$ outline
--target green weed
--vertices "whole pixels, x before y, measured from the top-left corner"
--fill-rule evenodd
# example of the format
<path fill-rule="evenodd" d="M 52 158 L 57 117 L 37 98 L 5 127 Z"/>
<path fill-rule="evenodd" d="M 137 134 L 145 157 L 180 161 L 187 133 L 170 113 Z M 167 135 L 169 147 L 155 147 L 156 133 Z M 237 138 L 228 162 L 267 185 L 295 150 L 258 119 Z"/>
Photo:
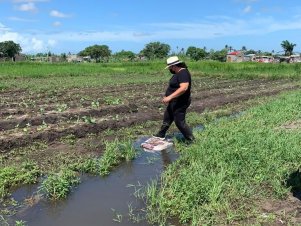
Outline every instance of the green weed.
<path fill-rule="evenodd" d="M 117 165 L 123 160 L 124 160 L 128 161 L 132 159 L 136 156 L 136 152 L 133 147 L 131 141 L 125 141 L 121 142 L 117 140 L 113 141 L 115 142 L 109 142 L 105 141 L 105 152 L 101 158 L 100 161 L 100 173 L 101 175 L 105 175 L 109 174 L 111 168 Z"/>
<path fill-rule="evenodd" d="M 37 166 L 34 164 L 30 162 L 24 162 L 20 167 L 12 166 L 7 166 L 0 169 L 0 200 L 4 198 L 8 195 L 9 195 L 9 189 L 15 186 L 18 186 L 22 184 L 27 184 L 36 183 L 38 179 L 39 174 L 39 170 Z"/>
<path fill-rule="evenodd" d="M 50 175 L 44 180 L 39 188 L 39 192 L 46 195 L 46 197 L 50 199 L 55 200 L 66 198 L 69 193 L 74 185 L 79 184 L 80 180 L 77 174 L 73 171 L 68 169 L 64 169 L 59 172 L 59 173 Z"/>

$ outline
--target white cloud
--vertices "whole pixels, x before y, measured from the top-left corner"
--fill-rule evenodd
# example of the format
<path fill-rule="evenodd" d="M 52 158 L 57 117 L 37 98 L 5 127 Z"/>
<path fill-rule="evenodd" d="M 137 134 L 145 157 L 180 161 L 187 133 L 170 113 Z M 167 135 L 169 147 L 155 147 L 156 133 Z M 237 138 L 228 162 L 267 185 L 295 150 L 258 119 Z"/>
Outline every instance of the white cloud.
<path fill-rule="evenodd" d="M 20 44 L 23 53 L 43 52 L 47 51 L 48 47 L 53 47 L 58 43 L 55 39 L 47 37 L 46 35 L 42 35 L 38 37 L 36 35 L 26 34 L 21 34 L 17 32 L 12 31 L 0 22 L 0 42 L 7 41 L 13 41 L 16 43 Z"/>
<path fill-rule="evenodd" d="M 50 13 L 50 16 L 54 17 L 65 18 L 70 17 L 70 15 L 65 14 L 56 10 L 52 10 Z"/>
<path fill-rule="evenodd" d="M 249 5 L 247 6 L 243 9 L 243 13 L 250 13 L 252 9 L 253 8 Z"/>
<path fill-rule="evenodd" d="M 57 44 L 57 41 L 52 39 L 50 39 L 49 41 L 48 39 L 48 43 L 47 41 L 48 46 L 53 47 Z"/>
<path fill-rule="evenodd" d="M 144 42 L 152 40 L 157 40 L 182 39 L 193 40 L 208 39 L 222 37 L 231 37 L 247 35 L 263 35 L 272 32 L 301 29 L 301 18 L 292 22 L 291 20 L 283 21 L 277 21 L 271 17 L 265 17 L 246 20 L 240 20 L 236 18 L 222 17 L 214 17 L 218 19 L 207 20 L 196 23 L 168 23 L 148 24 L 144 24 L 140 27 L 135 29 L 124 29 L 126 28 L 103 31 L 73 31 L 48 34 L 43 36 L 45 40 L 48 39 L 56 40 L 56 42 L 98 42 L 121 41 Z M 221 22 L 220 18 L 224 18 Z"/>
<path fill-rule="evenodd" d="M 1 23 L 0 24 L 0 32 L 9 31 L 11 29 L 7 27 Z M 1 34 L 2 33 L 0 33 L 0 34 Z"/>
<path fill-rule="evenodd" d="M 22 11 L 27 11 L 36 12 L 37 10 L 37 8 L 33 2 L 29 2 L 27 3 L 22 4 L 18 6 L 17 5 L 17 10 Z"/>
<path fill-rule="evenodd" d="M 37 20 L 33 20 L 24 18 L 17 17 L 11 16 L 13 17 L 8 17 L 8 19 L 13 21 L 28 22 L 34 22 Z"/>
<path fill-rule="evenodd" d="M 60 21 L 56 21 L 52 24 L 54 27 L 58 27 L 62 25 Z"/>
<path fill-rule="evenodd" d="M 43 41 L 38 39 L 34 37 L 35 38 L 33 38 L 28 42 L 31 42 L 33 51 L 38 52 L 36 51 L 40 51 L 44 49 L 44 43 Z"/>
<path fill-rule="evenodd" d="M 17 42 L 20 40 L 20 35 L 19 37 L 18 33 L 14 32 L 7 31 L 9 32 L 1 32 L 0 35 L 0 42 L 6 41 L 10 41 L 11 40 Z"/>
<path fill-rule="evenodd" d="M 0 42 L 7 41 L 14 41 L 15 43 L 19 43 L 22 49 L 22 52 L 26 53 L 29 52 L 37 52 L 41 51 L 46 50 L 43 40 L 38 39 L 34 37 L 24 36 L 16 32 L 7 32 L 1 33 L 0 31 Z"/>
<path fill-rule="evenodd" d="M 262 16 L 258 17 L 253 17 L 248 20 L 221 16 L 216 16 L 194 23 L 168 23 L 142 24 L 135 28 L 114 28 L 104 31 L 73 31 L 51 32 L 35 31 L 35 34 L 29 33 L 18 33 L 13 31 L 0 22 L 0 41 L 8 40 L 12 40 L 20 44 L 24 52 L 28 52 L 47 51 L 47 47 L 54 47 L 61 43 L 80 42 L 109 42 L 113 41 L 120 42 L 124 41 L 133 42 L 146 42 L 156 40 L 162 40 L 167 41 L 172 39 L 185 40 L 200 40 L 224 37 L 237 37 L 246 35 L 250 36 L 263 35 L 273 32 L 282 32 L 284 35 L 287 30 L 301 30 L 301 18 L 292 16 L 286 20 L 278 20 L 278 18 Z"/>

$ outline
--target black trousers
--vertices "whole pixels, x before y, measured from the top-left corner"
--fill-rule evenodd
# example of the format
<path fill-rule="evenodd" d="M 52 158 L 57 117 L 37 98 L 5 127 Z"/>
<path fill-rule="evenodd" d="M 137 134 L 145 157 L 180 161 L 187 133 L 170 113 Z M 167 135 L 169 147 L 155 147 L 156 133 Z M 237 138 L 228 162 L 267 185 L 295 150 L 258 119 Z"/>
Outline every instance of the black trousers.
<path fill-rule="evenodd" d="M 187 140 L 193 140 L 194 138 L 191 130 L 188 125 L 187 125 L 185 120 L 187 107 L 188 108 L 190 105 L 191 101 L 190 100 L 186 103 L 180 103 L 176 101 L 171 101 L 168 105 L 164 113 L 163 122 L 159 132 L 158 131 L 158 136 L 163 137 L 165 137 L 167 131 L 172 123 L 175 122 L 175 124 L 180 131 Z"/>

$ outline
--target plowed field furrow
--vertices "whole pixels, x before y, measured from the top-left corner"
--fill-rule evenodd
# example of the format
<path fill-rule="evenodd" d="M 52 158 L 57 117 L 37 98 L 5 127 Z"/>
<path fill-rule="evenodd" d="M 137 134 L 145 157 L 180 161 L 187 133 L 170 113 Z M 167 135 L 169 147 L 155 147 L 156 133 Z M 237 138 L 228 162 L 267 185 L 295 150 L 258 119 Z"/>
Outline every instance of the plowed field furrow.
<path fill-rule="evenodd" d="M 93 123 L 89 124 L 85 123 L 81 123 L 76 125 L 72 125 L 67 128 L 42 131 L 36 133 L 30 134 L 3 136 L 0 137 L 0 151 L 3 152 L 9 151 L 11 148 L 24 146 L 36 141 L 42 141 L 51 142 L 58 139 L 71 134 L 78 138 L 80 138 L 92 133 L 99 133 L 104 131 L 108 129 L 114 129 L 118 128 L 127 127 L 147 121 L 152 120 L 157 120 L 161 118 L 160 113 L 155 111 L 148 111 L 148 113 L 142 112 L 131 114 L 124 115 L 121 120 L 112 119 L 114 120 L 103 121 L 100 123 Z"/>
<path fill-rule="evenodd" d="M 86 99 L 82 100 L 83 96 L 75 97 L 69 94 L 71 93 L 66 93 L 63 97 L 65 98 L 59 99 L 58 97 L 54 97 L 50 99 L 41 98 L 37 94 L 38 98 L 34 100 L 31 98 L 24 102 L 20 102 L 21 97 L 12 99 L 11 102 L 0 106 L 0 116 L 3 117 L 26 114 L 34 115 L 35 112 L 37 116 L 42 112 L 54 111 L 59 112 L 61 106 L 65 104 L 68 109 L 75 109 L 81 107 L 91 107 L 93 101 L 98 101 L 98 105 L 106 105 L 102 99 L 103 97 L 99 93 L 95 93 L 96 97 L 89 100 Z M 241 86 L 253 84 L 259 84 L 261 83 L 266 84 L 275 83 L 275 81 L 265 80 L 237 81 L 227 80 L 223 80 L 215 83 L 205 84 L 203 80 L 200 80 L 194 84 L 192 91 L 195 93 L 205 90 L 211 89 L 234 88 L 238 86 Z M 134 86 L 130 93 L 125 93 L 119 92 L 118 95 L 124 103 L 128 99 L 136 99 L 136 96 L 139 96 L 139 99 L 147 98 L 147 99 L 151 98 L 155 99 L 162 96 L 165 88 L 159 87 L 159 88 L 153 85 L 149 85 L 151 91 L 146 91 L 138 93 Z M 90 95 L 91 92 L 87 91 Z M 22 108 L 22 111 L 18 110 Z"/>
<path fill-rule="evenodd" d="M 54 124 L 58 123 L 62 121 L 74 121 L 84 116 L 95 117 L 99 117 L 104 116 L 113 112 L 116 114 L 124 114 L 133 112 L 137 112 L 137 106 L 133 105 L 128 105 L 110 106 L 99 109 L 76 109 L 69 111 L 58 113 L 53 112 L 44 114 L 39 116 L 31 117 L 24 115 L 18 118 L 6 120 L 0 120 L 0 132 L 6 130 L 14 129 L 15 127 L 22 128 L 26 127 L 29 123 L 30 126 L 36 126 L 44 124 Z"/>
<path fill-rule="evenodd" d="M 88 116 L 95 117 L 103 116 L 111 112 L 117 113 L 124 113 L 134 111 L 138 107 L 132 104 L 127 105 L 122 105 L 114 107 L 106 106 L 102 107 L 99 109 L 76 109 L 76 108 L 60 112 L 51 111 L 45 107 L 44 109 L 46 113 L 34 115 L 31 111 L 31 115 L 23 115 L 19 117 L 15 117 L 11 119 L 5 119 L 0 122 L 0 131 L 12 129 L 16 127 L 23 128 L 29 124 L 33 126 L 41 125 L 42 123 L 51 124 L 58 123 L 61 121 L 71 120 L 75 120 L 80 117 L 84 116 Z M 235 90 L 236 87 L 229 88 L 227 85 L 227 89 L 215 89 L 208 91 L 194 92 L 196 98 L 206 98 L 211 96 L 224 94 L 228 93 L 235 92 L 247 89 L 256 89 L 269 84 L 258 85 L 258 83 L 249 83 L 246 87 L 242 86 Z M 161 107 L 159 99 L 162 95 L 158 94 L 155 96 L 140 96 L 138 101 L 137 97 L 136 98 L 128 99 L 127 102 L 132 103 L 139 102 L 139 106 L 144 106 Z"/>
<path fill-rule="evenodd" d="M 207 91 L 203 91 L 198 93 L 193 93 L 192 97 L 195 99 L 204 99 L 216 96 L 227 95 L 242 93 L 247 93 L 255 91 L 269 90 L 271 89 L 278 88 L 278 89 L 290 87 L 297 88 L 300 86 L 292 83 L 288 83 L 278 84 L 270 83 L 272 84 L 263 84 L 257 85 L 259 84 L 255 84 L 248 86 L 242 86 L 238 88 L 219 89 L 215 89 Z"/>
<path fill-rule="evenodd" d="M 108 106 L 102 107 L 99 109 L 73 109 L 63 112 L 49 112 L 42 114 L 36 115 L 23 115 L 19 117 L 11 119 L 5 119 L 0 121 L 0 131 L 10 130 L 16 128 L 23 128 L 29 125 L 32 126 L 38 126 L 44 124 L 51 124 L 60 123 L 66 121 L 73 121 L 78 120 L 84 116 L 95 117 L 99 117 L 104 116 L 110 113 L 119 114 L 137 111 L 137 106 L 133 104 L 128 105 Z M 258 81 L 252 81 L 246 86 L 237 87 L 233 87 L 224 89 L 215 89 L 207 91 L 193 92 L 193 99 L 200 99 L 211 98 L 215 96 L 224 95 L 230 95 L 233 93 L 250 92 L 257 91 L 263 89 L 271 89 L 278 85 L 278 88 L 292 86 L 290 83 L 276 82 L 258 83 Z M 150 96 L 146 98 L 144 97 L 138 100 L 137 98 L 128 100 L 129 103 L 139 103 L 140 107 L 146 106 L 154 108 L 158 108 L 163 107 L 158 98 L 152 98 Z"/>
<path fill-rule="evenodd" d="M 93 122 L 85 122 L 81 121 L 76 123 L 73 121 L 64 121 L 64 114 L 58 115 L 55 114 L 50 117 L 55 123 L 42 130 L 38 130 L 38 126 L 33 126 L 27 131 L 22 131 L 21 128 L 5 131 L 0 135 L 0 148 L 2 152 L 6 152 L 13 148 L 28 145 L 35 141 L 42 141 L 51 142 L 67 135 L 71 134 L 79 138 L 84 137 L 88 134 L 95 133 L 100 133 L 108 129 L 116 129 L 130 126 L 136 124 L 140 124 L 150 120 L 161 120 L 163 109 L 159 110 L 163 105 L 157 101 L 146 101 L 138 102 L 138 101 L 134 103 L 140 107 L 134 111 L 132 107 L 118 106 L 102 112 L 96 110 L 94 113 L 95 118 Z M 205 109 L 214 109 L 230 103 L 235 103 L 248 100 L 252 98 L 263 96 L 269 96 L 277 94 L 283 91 L 299 88 L 299 85 L 295 85 L 287 81 L 272 81 L 274 82 L 251 81 L 248 85 L 234 89 L 223 89 L 204 92 L 200 92 L 198 95 L 194 96 L 190 111 L 202 112 Z M 82 112 L 82 116 L 89 113 L 94 114 L 88 110 L 87 110 Z M 13 121 L 8 122 L 6 121 L 8 127 Z M 36 121 L 41 123 L 41 117 Z M 79 112 L 73 112 L 75 116 Z M 71 117 L 67 113 L 65 117 Z M 27 118 L 28 122 L 33 119 Z M 22 122 L 24 126 L 26 121 Z"/>
<path fill-rule="evenodd" d="M 221 106 L 232 103 L 236 103 L 248 100 L 253 98 L 265 96 L 270 96 L 278 94 L 284 91 L 287 91 L 299 88 L 299 86 L 290 86 L 288 87 L 276 88 L 268 90 L 256 91 L 245 93 L 241 93 L 233 94 L 225 96 L 217 96 L 213 98 L 202 100 L 204 101 L 197 101 L 193 104 L 192 109 L 196 109 L 198 111 L 202 111 L 206 108 L 208 109 L 212 109 Z"/>
<path fill-rule="evenodd" d="M 1 98 L 0 109 L 6 108 L 10 108 L 25 107 L 26 104 L 31 105 L 41 106 L 46 104 L 56 103 L 56 104 L 70 102 L 80 103 L 81 102 L 87 106 L 91 105 L 91 102 L 102 98 L 107 96 L 111 93 L 117 93 L 123 97 L 130 95 L 135 95 L 137 92 L 137 90 L 143 90 L 144 92 L 139 94 L 148 93 L 159 93 L 166 88 L 166 85 L 161 83 L 154 83 L 156 84 L 140 85 L 133 85 L 124 89 L 121 87 L 113 87 L 104 91 L 99 88 L 93 88 L 78 90 L 80 89 L 66 90 L 52 93 L 50 96 L 44 93 L 30 94 L 23 92 L 19 95 L 8 95 L 5 97 L 2 93 Z M 218 80 L 216 79 L 200 78 L 202 79 L 196 79 L 196 88 L 201 87 L 206 88 L 219 87 L 227 86 L 228 83 L 234 85 L 237 83 L 246 82 L 240 80 L 236 81 L 223 79 Z M 81 100 L 83 97 L 84 101 Z"/>

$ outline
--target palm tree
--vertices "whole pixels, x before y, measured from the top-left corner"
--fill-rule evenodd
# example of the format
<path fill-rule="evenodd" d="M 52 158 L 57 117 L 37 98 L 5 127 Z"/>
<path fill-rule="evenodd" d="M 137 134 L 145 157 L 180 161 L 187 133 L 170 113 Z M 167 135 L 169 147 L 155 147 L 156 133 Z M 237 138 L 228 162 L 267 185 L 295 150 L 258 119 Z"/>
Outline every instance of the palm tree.
<path fill-rule="evenodd" d="M 282 47 L 284 51 L 286 56 L 289 56 L 293 54 L 293 50 L 296 45 L 296 44 L 291 43 L 287 40 L 283 41 L 282 40 L 281 47 Z"/>
<path fill-rule="evenodd" d="M 229 51 L 229 47 L 226 43 L 225 48 L 227 51 L 228 53 Z"/>

